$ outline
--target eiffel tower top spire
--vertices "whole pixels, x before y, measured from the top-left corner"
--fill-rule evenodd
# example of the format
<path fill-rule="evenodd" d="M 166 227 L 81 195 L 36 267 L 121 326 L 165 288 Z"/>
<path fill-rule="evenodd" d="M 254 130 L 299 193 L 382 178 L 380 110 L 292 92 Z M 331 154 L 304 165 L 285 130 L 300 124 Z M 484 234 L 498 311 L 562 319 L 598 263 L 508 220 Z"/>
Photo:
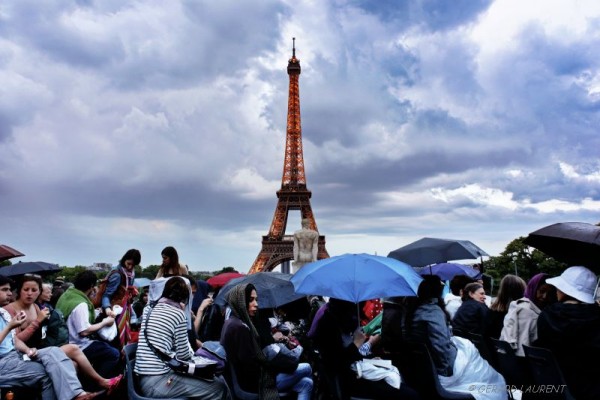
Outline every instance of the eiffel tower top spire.
<path fill-rule="evenodd" d="M 289 77 L 289 86 L 286 142 L 285 155 L 282 180 L 282 188 L 306 188 L 306 183 L 303 156 L 300 106 L 299 87 L 299 76 L 301 72 L 300 63 L 295 54 L 295 38 L 293 38 L 292 58 L 288 62 L 287 70 Z"/>

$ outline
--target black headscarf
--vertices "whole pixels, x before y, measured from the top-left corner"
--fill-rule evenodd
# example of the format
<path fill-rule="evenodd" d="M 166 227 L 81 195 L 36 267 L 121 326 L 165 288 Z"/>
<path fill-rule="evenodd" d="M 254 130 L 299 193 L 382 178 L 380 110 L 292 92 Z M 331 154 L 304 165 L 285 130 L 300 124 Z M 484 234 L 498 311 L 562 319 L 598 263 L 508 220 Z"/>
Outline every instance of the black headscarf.
<path fill-rule="evenodd" d="M 264 400 L 274 400 L 279 399 L 275 378 L 267 366 L 268 362 L 259 344 L 260 338 L 257 330 L 248 312 L 248 308 L 251 290 L 256 290 L 252 284 L 241 284 L 233 287 L 227 295 L 227 301 L 231 309 L 233 315 L 241 320 L 250 329 L 253 340 L 252 344 L 255 355 L 261 366 L 260 370 L 259 391 L 259 399 Z"/>

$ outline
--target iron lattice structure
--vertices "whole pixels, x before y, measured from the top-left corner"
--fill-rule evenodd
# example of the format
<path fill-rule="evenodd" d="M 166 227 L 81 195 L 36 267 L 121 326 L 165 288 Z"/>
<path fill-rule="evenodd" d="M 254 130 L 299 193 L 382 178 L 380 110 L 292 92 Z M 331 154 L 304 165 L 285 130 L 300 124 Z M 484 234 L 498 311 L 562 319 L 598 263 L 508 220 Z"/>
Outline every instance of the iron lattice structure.
<path fill-rule="evenodd" d="M 290 210 L 299 210 L 302 219 L 308 219 L 310 228 L 318 232 L 317 226 L 310 203 L 311 191 L 307 190 L 303 156 L 300 107 L 299 88 L 299 77 L 301 70 L 299 61 L 295 55 L 295 47 L 294 45 L 292 58 L 289 60 L 287 70 L 289 77 L 288 111 L 286 133 L 286 144 L 281 189 L 277 191 L 278 201 L 268 235 L 263 236 L 261 250 L 248 273 L 253 273 L 273 270 L 277 265 L 293 259 L 293 235 L 285 235 Z M 325 245 L 325 236 L 319 235 L 317 259 L 329 258 Z"/>

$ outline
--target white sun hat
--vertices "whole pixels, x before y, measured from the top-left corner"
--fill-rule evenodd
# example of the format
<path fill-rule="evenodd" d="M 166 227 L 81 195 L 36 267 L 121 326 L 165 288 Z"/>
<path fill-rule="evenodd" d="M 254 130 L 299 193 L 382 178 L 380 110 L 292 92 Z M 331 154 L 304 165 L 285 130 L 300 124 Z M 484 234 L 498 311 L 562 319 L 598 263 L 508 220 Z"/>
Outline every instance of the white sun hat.
<path fill-rule="evenodd" d="M 592 304 L 594 303 L 594 295 L 598 281 L 598 277 L 590 270 L 582 266 L 573 266 L 566 269 L 560 276 L 552 278 L 546 280 L 546 283 L 554 286 L 567 295 L 585 303 Z"/>

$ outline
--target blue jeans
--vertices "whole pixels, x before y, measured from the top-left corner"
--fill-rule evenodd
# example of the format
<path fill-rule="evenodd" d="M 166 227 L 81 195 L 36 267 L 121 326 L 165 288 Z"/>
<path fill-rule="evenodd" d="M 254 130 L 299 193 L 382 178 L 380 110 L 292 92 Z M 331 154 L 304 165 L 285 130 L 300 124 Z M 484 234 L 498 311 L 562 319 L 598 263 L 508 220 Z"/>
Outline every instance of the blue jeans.
<path fill-rule="evenodd" d="M 296 371 L 290 374 L 282 373 L 277 374 L 276 379 L 276 386 L 279 391 L 289 391 L 291 390 L 298 393 L 297 400 L 310 400 L 313 386 L 312 375 L 312 370 L 310 364 L 306 363 L 300 363 L 297 368 Z"/>

